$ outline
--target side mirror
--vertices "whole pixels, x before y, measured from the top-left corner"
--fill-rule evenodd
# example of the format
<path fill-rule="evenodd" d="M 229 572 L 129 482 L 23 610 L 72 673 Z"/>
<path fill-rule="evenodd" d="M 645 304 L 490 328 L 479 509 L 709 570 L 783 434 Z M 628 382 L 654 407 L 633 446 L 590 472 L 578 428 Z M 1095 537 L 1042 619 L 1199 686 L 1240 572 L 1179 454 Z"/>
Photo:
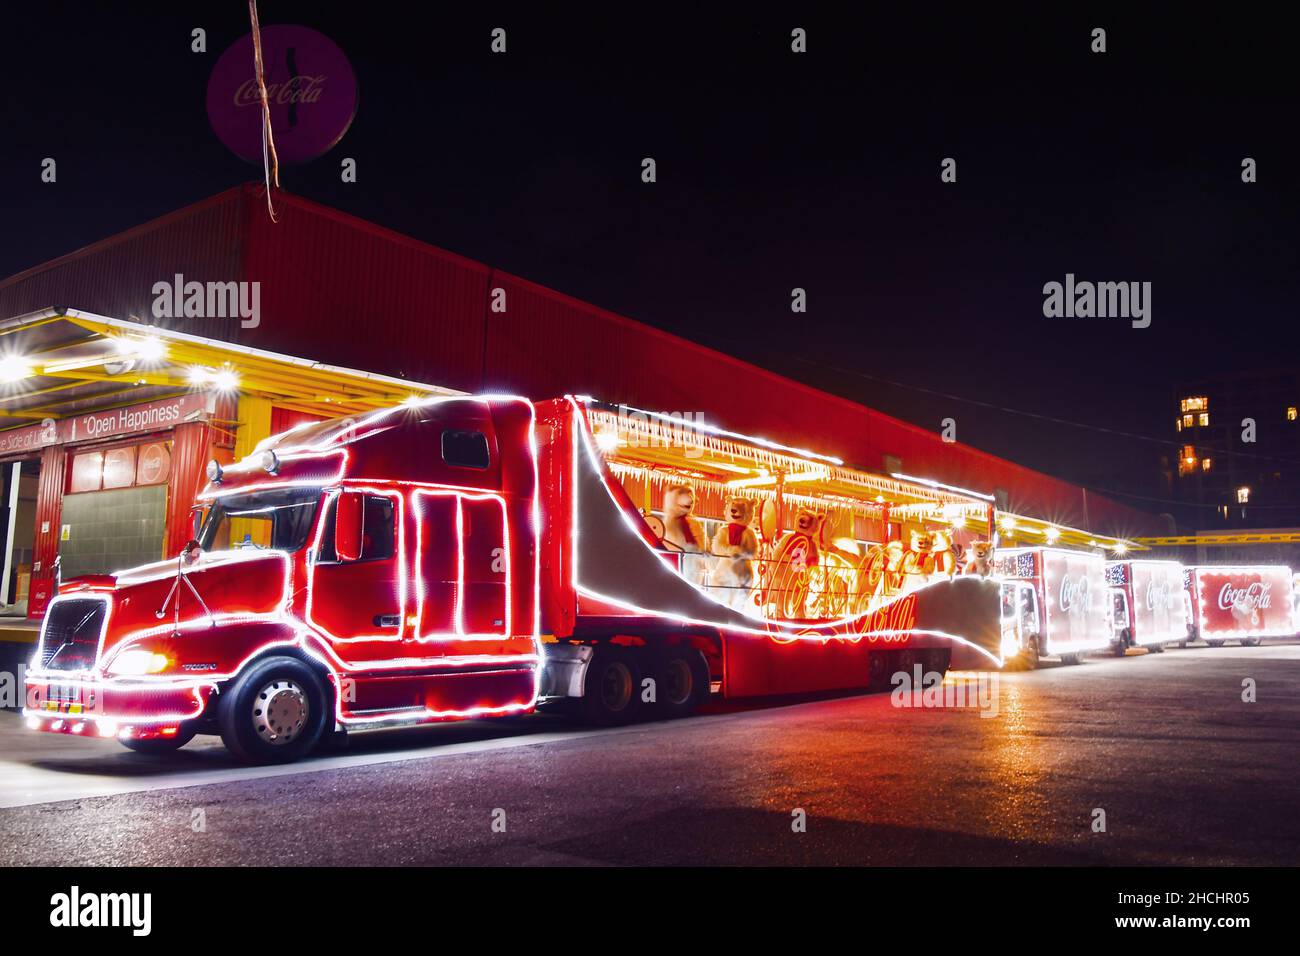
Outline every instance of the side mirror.
<path fill-rule="evenodd" d="M 190 539 L 183 548 L 180 554 L 180 560 L 183 565 L 191 565 L 197 561 L 202 551 L 199 541 L 195 539 Z"/>
<path fill-rule="evenodd" d="M 363 512 L 364 496 L 358 492 L 343 491 L 336 500 L 336 509 L 334 535 L 335 551 L 338 561 L 357 561 L 361 556 L 363 533 Z"/>

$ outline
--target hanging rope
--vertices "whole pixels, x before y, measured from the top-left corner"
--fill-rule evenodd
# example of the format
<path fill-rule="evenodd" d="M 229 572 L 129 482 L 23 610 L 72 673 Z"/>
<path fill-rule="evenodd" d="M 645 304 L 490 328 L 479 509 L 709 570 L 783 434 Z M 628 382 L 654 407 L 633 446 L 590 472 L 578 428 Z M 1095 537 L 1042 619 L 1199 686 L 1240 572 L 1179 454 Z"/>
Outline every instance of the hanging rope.
<path fill-rule="evenodd" d="M 255 0 L 249 0 L 249 11 L 254 51 L 255 72 L 262 109 L 262 140 L 267 204 L 270 217 L 273 223 L 277 221 L 272 202 L 271 191 L 273 182 L 275 188 L 280 188 L 278 176 L 278 157 L 276 152 L 272 133 L 268 94 L 264 78 L 264 65 L 261 46 L 260 27 Z"/>

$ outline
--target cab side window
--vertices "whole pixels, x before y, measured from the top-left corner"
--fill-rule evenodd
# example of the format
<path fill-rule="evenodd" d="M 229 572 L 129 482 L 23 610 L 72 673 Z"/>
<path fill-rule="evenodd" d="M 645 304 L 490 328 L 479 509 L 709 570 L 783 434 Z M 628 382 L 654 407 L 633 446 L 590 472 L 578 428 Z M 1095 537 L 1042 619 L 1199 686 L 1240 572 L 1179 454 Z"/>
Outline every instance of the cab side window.
<path fill-rule="evenodd" d="M 483 470 L 490 466 L 490 453 L 486 434 L 479 431 L 460 431 L 446 430 L 441 433 L 441 449 L 444 462 L 449 465 Z"/>
<path fill-rule="evenodd" d="M 391 558 L 395 553 L 395 503 L 393 499 L 380 496 L 367 496 L 364 503 L 363 522 L 363 543 L 360 561 L 375 561 Z M 333 499 L 330 504 L 325 521 L 320 547 L 319 563 L 339 563 L 334 544 L 337 499 Z"/>

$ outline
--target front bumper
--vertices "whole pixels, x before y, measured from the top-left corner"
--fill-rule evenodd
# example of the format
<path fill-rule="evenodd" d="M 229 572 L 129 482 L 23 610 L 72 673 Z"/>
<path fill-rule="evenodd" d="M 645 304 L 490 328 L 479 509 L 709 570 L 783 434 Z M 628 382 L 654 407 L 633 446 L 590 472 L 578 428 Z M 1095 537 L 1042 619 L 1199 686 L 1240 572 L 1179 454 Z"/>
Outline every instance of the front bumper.
<path fill-rule="evenodd" d="M 26 703 L 23 714 L 30 728 L 39 731 L 87 736 L 147 738 L 174 735 L 181 723 L 198 718 L 204 713 L 215 690 L 214 685 L 191 682 L 129 681 L 29 675 L 26 681 Z"/>

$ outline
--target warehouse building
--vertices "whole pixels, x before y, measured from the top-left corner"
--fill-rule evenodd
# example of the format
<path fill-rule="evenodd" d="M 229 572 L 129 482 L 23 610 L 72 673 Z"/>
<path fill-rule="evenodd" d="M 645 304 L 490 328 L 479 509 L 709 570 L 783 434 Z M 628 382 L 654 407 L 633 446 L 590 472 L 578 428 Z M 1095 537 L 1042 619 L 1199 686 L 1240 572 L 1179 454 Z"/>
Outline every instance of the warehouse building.
<path fill-rule="evenodd" d="M 541 398 L 574 392 L 647 409 L 703 416 L 713 425 L 831 454 L 860 469 L 921 478 L 990 496 L 1000 511 L 1023 517 L 1009 534 L 1025 536 L 1048 529 L 1070 543 L 1089 544 L 1089 536 L 1131 537 L 1163 530 L 1152 516 L 962 444 L 945 443 L 934 433 L 514 276 L 299 197 L 280 195 L 273 224 L 258 186 L 237 187 L 0 282 L 0 466 L 6 549 L 0 599 L 10 611 L 39 616 L 58 574 L 100 573 L 177 552 L 191 534 L 190 506 L 207 460 L 242 456 L 263 437 L 302 421 L 365 412 L 418 394 L 505 391 Z M 709 384 L 725 377 L 740 387 L 719 389 Z"/>

